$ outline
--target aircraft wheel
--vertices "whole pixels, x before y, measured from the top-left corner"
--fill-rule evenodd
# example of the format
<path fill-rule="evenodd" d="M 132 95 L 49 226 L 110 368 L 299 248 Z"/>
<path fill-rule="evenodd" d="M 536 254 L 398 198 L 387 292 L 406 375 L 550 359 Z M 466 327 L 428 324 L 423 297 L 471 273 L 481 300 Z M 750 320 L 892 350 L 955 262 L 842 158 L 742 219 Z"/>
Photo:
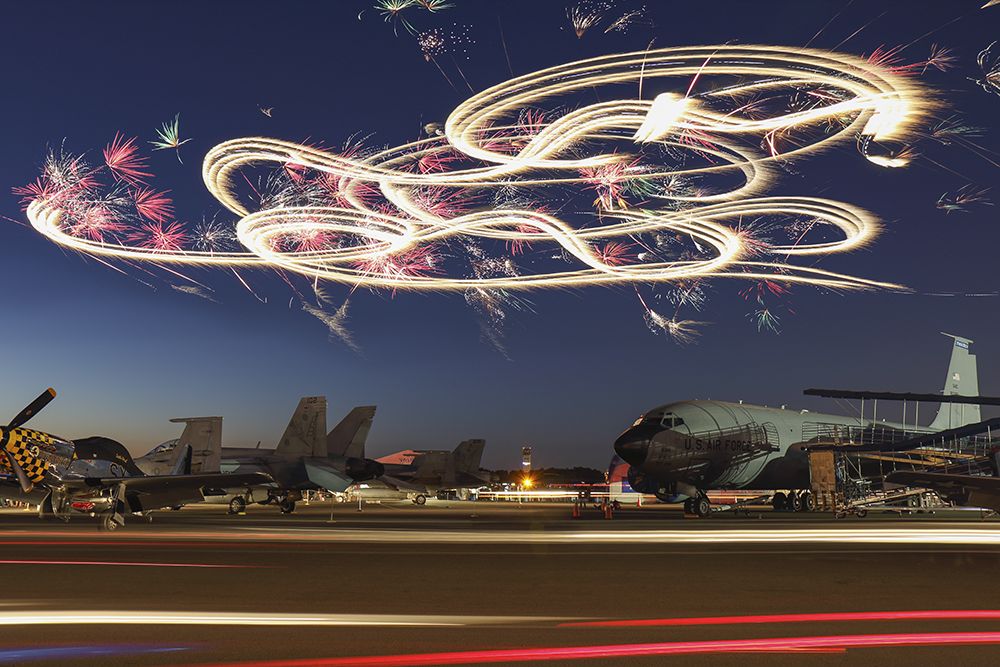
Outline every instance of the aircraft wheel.
<path fill-rule="evenodd" d="M 335 495 L 334 498 L 334 502 L 339 503 L 337 504 L 342 504 L 346 502 L 346 500 L 345 496 L 341 495 Z"/>
<path fill-rule="evenodd" d="M 684 502 L 684 510 L 685 514 L 694 514 L 693 502 L 693 498 L 687 498 Z"/>
<path fill-rule="evenodd" d="M 802 506 L 800 511 L 809 512 L 813 512 L 816 508 L 816 501 L 814 495 L 809 491 L 805 491 L 800 495 Z"/>
<path fill-rule="evenodd" d="M 112 512 L 106 512 L 101 515 L 99 526 L 100 530 L 108 532 L 112 532 L 118 529 L 119 525 L 117 521 L 114 520 L 114 516 Z"/>
<path fill-rule="evenodd" d="M 230 500 L 228 507 L 228 514 L 240 514 L 246 512 L 246 502 L 243 497 L 237 496 Z"/>
<path fill-rule="evenodd" d="M 707 518 L 711 513 L 711 504 L 707 497 L 699 497 L 701 498 L 694 499 L 692 505 L 694 512 L 699 518 Z"/>
<path fill-rule="evenodd" d="M 421 506 L 425 504 L 427 499 L 425 495 L 421 494 L 416 495 L 413 500 L 415 505 Z"/>
<path fill-rule="evenodd" d="M 296 505 L 295 501 L 284 499 L 279 503 L 279 507 L 282 514 L 288 514 L 293 513 Z"/>
<path fill-rule="evenodd" d="M 862 518 L 866 517 L 868 513 L 867 509 L 863 508 L 856 510 L 856 515 L 858 518 Z"/>
<path fill-rule="evenodd" d="M 789 510 L 797 512 L 802 511 L 803 507 L 803 500 L 801 494 L 795 493 L 791 493 L 788 497 L 787 505 Z"/>
<path fill-rule="evenodd" d="M 621 504 L 618 500 L 614 500 L 613 502 L 612 500 L 611 506 L 613 510 L 617 511 L 621 509 Z"/>
<path fill-rule="evenodd" d="M 772 508 L 776 511 L 783 511 L 787 509 L 787 499 L 784 493 L 779 492 L 775 493 L 772 499 Z"/>

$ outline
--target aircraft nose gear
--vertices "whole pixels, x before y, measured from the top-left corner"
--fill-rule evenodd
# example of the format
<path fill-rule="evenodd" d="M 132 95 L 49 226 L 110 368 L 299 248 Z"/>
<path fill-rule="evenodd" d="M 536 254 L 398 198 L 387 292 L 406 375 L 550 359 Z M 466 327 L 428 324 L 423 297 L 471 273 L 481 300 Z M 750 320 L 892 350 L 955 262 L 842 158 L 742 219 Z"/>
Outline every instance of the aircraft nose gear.
<path fill-rule="evenodd" d="M 684 503 L 684 509 L 686 514 L 693 514 L 700 518 L 706 518 L 711 514 L 712 510 L 711 502 L 704 491 L 698 491 L 698 495 L 692 498 L 688 498 Z"/>

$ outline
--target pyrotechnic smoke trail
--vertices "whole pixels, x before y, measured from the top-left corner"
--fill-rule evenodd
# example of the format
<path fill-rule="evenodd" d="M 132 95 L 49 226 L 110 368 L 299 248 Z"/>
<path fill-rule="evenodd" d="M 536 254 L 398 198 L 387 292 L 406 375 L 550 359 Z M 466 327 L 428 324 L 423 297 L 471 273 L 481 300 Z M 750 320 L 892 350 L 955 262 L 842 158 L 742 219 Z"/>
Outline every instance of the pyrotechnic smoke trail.
<path fill-rule="evenodd" d="M 65 248 L 111 260 L 228 267 L 252 294 L 237 268 L 266 267 L 358 288 L 504 293 L 517 290 L 598 285 L 675 284 L 721 277 L 845 289 L 900 288 L 896 284 L 787 263 L 796 258 L 846 252 L 871 244 L 881 228 L 871 214 L 848 204 L 818 198 L 766 196 L 778 166 L 836 145 L 857 143 L 866 159 L 882 167 L 903 167 L 910 159 L 904 145 L 934 106 L 916 83 L 884 63 L 814 49 L 719 45 L 648 50 L 588 59 L 517 77 L 472 96 L 451 112 L 441 135 L 370 153 L 352 147 L 338 154 L 312 146 L 263 137 L 240 138 L 217 145 L 204 158 L 203 177 L 208 190 L 238 218 L 233 231 L 242 251 L 206 246 L 208 230 L 197 227 L 194 240 L 170 222 L 172 202 L 149 186 L 120 185 L 119 191 L 103 194 L 82 158 L 54 156 L 37 182 L 20 189 L 32 227 Z M 545 254 L 573 266 L 558 268 L 515 265 L 510 254 L 508 269 L 455 276 L 443 251 L 473 238 L 511 248 L 547 244 L 556 251 Z M 574 188 L 582 193 L 600 177 L 598 224 L 577 227 L 540 204 L 501 205 L 540 192 L 536 200 Z M 145 243 L 125 243 L 116 232 L 81 234 L 80 222 L 98 202 L 121 214 L 134 235 L 145 217 Z M 595 90 L 638 84 L 664 91 L 651 100 L 612 99 L 582 105 L 578 98 Z M 106 166 L 123 180 L 147 178 L 122 138 L 115 138 Z M 739 226 L 742 219 L 782 219 L 767 229 L 785 228 L 792 240 L 761 244 Z M 761 138 L 794 131 L 800 144 L 785 150 L 773 141 L 773 154 L 760 153 Z M 763 101 L 778 97 L 809 94 L 809 104 L 768 107 Z M 561 116 L 524 115 L 559 99 L 568 100 Z M 273 166 L 274 172 L 256 188 L 244 170 Z M 235 186 L 245 180 L 260 204 L 252 211 Z M 826 234 L 803 238 L 801 222 Z M 681 320 L 652 317 L 666 331 Z M 634 243 L 658 252 L 623 253 Z"/>

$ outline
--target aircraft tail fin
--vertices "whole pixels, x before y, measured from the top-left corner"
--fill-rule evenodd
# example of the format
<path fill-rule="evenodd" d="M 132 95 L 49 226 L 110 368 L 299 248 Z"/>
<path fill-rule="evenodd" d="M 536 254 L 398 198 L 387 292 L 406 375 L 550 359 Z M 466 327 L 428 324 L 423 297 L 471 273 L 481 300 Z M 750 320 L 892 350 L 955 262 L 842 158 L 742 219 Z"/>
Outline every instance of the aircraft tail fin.
<path fill-rule="evenodd" d="M 275 453 L 286 458 L 309 457 L 327 457 L 326 436 L 326 417 L 327 403 L 325 395 L 314 397 L 302 397 L 275 449 Z"/>
<path fill-rule="evenodd" d="M 171 472 L 171 475 L 192 475 L 193 450 L 190 444 L 186 445 L 178 444 L 177 449 L 180 453 Z"/>
<path fill-rule="evenodd" d="M 175 448 L 173 464 L 175 470 L 182 464 L 185 458 L 189 458 L 187 474 L 220 472 L 222 437 L 222 416 L 206 417 L 176 418 L 169 420 L 173 423 L 184 423 L 185 426 Z"/>
<path fill-rule="evenodd" d="M 942 391 L 944 396 L 952 395 L 975 396 L 979 394 L 979 389 L 976 356 L 969 351 L 973 340 L 941 332 L 954 340 L 947 378 Z M 948 404 L 943 402 L 930 426 L 931 430 L 944 430 L 972 424 L 981 421 L 980 405 Z"/>
<path fill-rule="evenodd" d="M 485 444 L 485 440 L 481 439 L 472 439 L 461 442 L 453 452 L 452 457 L 454 461 L 456 473 L 475 473 L 479 471 L 482 457 L 484 452 Z"/>
<path fill-rule="evenodd" d="M 326 436 L 327 455 L 349 458 L 364 458 L 365 443 L 376 413 L 376 406 L 360 406 L 352 409 Z"/>

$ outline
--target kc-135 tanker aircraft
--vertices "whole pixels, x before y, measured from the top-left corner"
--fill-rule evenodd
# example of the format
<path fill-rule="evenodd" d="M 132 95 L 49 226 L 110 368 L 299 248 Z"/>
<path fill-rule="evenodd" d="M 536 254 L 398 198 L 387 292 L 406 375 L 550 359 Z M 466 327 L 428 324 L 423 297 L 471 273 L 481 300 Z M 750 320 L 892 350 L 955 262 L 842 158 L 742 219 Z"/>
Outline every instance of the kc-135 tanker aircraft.
<path fill-rule="evenodd" d="M 627 478 L 634 491 L 653 494 L 666 502 L 685 501 L 685 510 L 705 518 L 713 509 L 705 491 L 723 489 L 790 490 L 789 502 L 797 505 L 810 502 L 810 470 L 807 449 L 817 448 L 835 432 L 846 434 L 877 427 L 881 434 L 892 436 L 881 451 L 905 451 L 928 445 L 930 435 L 964 438 L 1000 425 L 1000 419 L 981 421 L 979 403 L 993 403 L 993 399 L 979 397 L 976 357 L 970 353 L 971 339 L 945 334 L 953 339 L 952 354 L 942 395 L 956 397 L 953 402 L 943 401 L 933 421 L 927 427 L 870 419 L 712 400 L 683 401 L 654 408 L 636 420 L 616 441 L 613 449 L 630 467 Z M 932 473 L 908 470 L 889 473 L 887 482 L 929 488 L 961 504 L 974 504 L 1000 510 L 1000 471 L 994 458 L 994 477 Z M 847 445 L 835 448 L 841 451 L 859 451 L 857 447 Z M 867 392 L 846 392 L 860 396 Z"/>

